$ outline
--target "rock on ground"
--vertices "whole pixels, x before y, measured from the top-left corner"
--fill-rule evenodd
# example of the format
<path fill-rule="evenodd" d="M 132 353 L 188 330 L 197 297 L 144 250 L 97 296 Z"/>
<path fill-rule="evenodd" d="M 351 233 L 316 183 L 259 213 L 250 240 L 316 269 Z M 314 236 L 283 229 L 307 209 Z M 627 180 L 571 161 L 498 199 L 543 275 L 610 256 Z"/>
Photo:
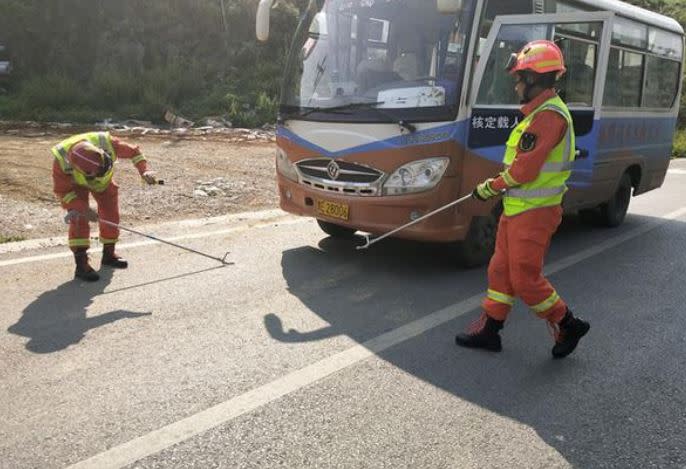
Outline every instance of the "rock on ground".
<path fill-rule="evenodd" d="M 151 167 L 166 184 L 161 186 L 143 186 L 135 168 L 127 160 L 120 160 L 115 169 L 115 181 L 120 185 L 120 203 L 122 224 L 133 226 L 138 224 L 222 215 L 229 213 L 276 208 L 278 204 L 273 161 L 274 144 L 260 139 L 250 143 L 232 142 L 233 137 L 224 137 L 220 135 L 184 138 L 169 135 L 159 136 L 128 135 L 121 138 L 139 145 L 148 159 Z M 51 236 L 65 236 L 66 228 L 62 220 L 63 212 L 52 193 L 52 157 L 50 147 L 65 137 L 63 132 L 46 131 L 32 137 L 9 134 L 5 131 L 0 134 L 0 236 L 19 236 L 27 239 Z M 206 193 L 206 197 L 197 195 L 198 190 Z"/>

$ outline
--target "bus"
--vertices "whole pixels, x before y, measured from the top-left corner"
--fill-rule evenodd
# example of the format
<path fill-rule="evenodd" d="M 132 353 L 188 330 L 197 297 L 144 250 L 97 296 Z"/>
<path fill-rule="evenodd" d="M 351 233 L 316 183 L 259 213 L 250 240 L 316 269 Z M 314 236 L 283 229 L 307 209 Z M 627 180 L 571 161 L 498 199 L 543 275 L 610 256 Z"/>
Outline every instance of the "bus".
<path fill-rule="evenodd" d="M 311 0 L 300 19 L 284 70 L 277 127 L 276 173 L 281 209 L 291 213 L 315 218 L 322 230 L 330 236 L 350 238 L 358 231 L 382 235 L 471 192 L 478 183 L 501 172 L 506 137 L 522 118 L 513 80 L 504 70 L 509 56 L 534 39 L 554 40 L 563 51 L 568 71 L 558 84 L 558 91 L 572 113 L 576 138 L 576 155 L 563 204 L 565 211 L 613 228 L 623 223 L 632 197 L 662 186 L 669 165 L 680 100 L 685 33 L 677 20 L 615 0 Z M 486 203 L 472 201 L 453 207 L 397 233 L 397 238 L 444 243 L 446 253 L 468 266 L 484 265 L 492 255 L 501 201 Z M 260 0 L 256 28 L 258 39 L 267 40 L 272 0 Z"/>

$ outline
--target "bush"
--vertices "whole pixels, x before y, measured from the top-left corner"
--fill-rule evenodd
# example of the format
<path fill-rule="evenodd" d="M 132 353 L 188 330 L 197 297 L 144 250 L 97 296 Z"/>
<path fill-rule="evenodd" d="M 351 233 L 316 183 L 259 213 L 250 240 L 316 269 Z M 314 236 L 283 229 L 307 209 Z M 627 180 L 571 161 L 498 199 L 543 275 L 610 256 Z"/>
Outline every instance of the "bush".
<path fill-rule="evenodd" d="M 256 127 L 266 123 L 271 123 L 275 121 L 278 108 L 278 99 L 269 97 L 265 92 L 253 93 L 247 96 L 239 96 L 229 92 L 225 97 L 227 115 L 234 125 L 240 127 Z"/>
<path fill-rule="evenodd" d="M 686 129 L 678 129 L 675 135 L 673 146 L 672 155 L 677 158 L 682 158 L 686 157 Z"/>
<path fill-rule="evenodd" d="M 18 101 L 24 106 L 29 109 L 41 110 L 46 109 L 56 109 L 74 107 L 79 107 L 87 103 L 81 88 L 76 81 L 63 75 L 50 74 L 45 76 L 37 76 L 28 80 L 21 86 L 18 97 Z"/>

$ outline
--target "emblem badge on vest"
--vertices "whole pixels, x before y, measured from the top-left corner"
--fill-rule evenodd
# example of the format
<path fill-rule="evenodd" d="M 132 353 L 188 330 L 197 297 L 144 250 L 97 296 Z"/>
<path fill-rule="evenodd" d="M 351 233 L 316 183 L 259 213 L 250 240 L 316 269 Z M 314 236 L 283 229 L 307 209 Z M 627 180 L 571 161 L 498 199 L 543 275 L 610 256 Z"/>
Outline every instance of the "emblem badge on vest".
<path fill-rule="evenodd" d="M 521 138 L 519 144 L 519 149 L 524 152 L 528 152 L 532 151 L 535 147 L 536 141 L 536 135 L 529 133 L 524 133 Z"/>

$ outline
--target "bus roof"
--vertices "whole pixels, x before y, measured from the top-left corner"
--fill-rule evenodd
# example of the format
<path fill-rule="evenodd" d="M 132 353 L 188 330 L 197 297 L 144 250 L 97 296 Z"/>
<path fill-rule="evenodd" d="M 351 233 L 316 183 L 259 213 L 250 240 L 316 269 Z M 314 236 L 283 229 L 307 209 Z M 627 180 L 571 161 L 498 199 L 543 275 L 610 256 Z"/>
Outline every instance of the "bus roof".
<path fill-rule="evenodd" d="M 604 10 L 614 12 L 628 18 L 634 19 L 643 23 L 655 26 L 683 35 L 684 31 L 683 27 L 674 19 L 618 0 L 575 0 L 579 3 L 588 5 L 596 9 Z"/>

